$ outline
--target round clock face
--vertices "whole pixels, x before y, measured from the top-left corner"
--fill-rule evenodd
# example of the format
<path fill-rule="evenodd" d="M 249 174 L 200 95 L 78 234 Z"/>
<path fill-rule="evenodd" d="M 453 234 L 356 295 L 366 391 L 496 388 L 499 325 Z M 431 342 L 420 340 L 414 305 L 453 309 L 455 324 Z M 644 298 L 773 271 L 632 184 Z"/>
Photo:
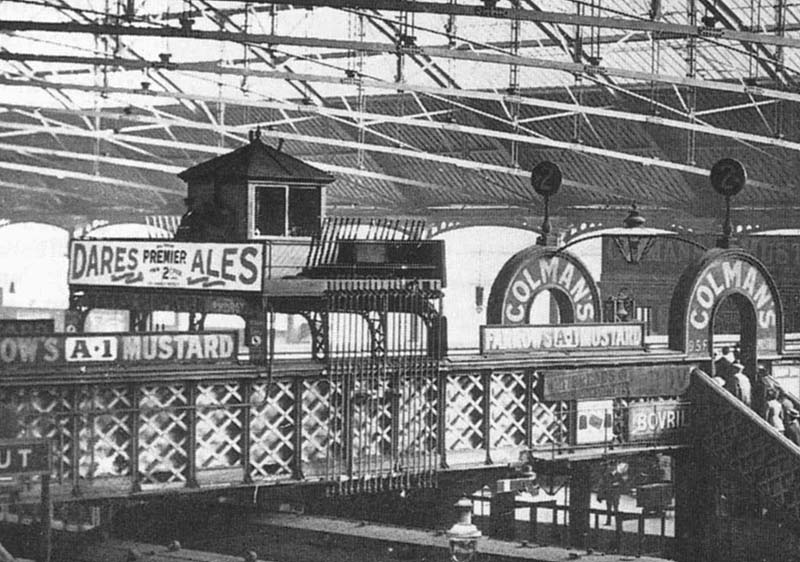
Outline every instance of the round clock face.
<path fill-rule="evenodd" d="M 547 161 L 543 161 L 535 166 L 531 174 L 531 184 L 533 188 L 539 195 L 546 196 L 550 196 L 556 193 L 561 186 L 562 178 L 562 174 L 560 168 L 554 163 Z"/>
<path fill-rule="evenodd" d="M 719 194 L 728 197 L 733 196 L 740 192 L 745 185 L 747 177 L 744 167 L 739 161 L 729 158 L 724 158 L 715 163 L 712 168 L 710 174 L 710 180 L 713 187 Z"/>

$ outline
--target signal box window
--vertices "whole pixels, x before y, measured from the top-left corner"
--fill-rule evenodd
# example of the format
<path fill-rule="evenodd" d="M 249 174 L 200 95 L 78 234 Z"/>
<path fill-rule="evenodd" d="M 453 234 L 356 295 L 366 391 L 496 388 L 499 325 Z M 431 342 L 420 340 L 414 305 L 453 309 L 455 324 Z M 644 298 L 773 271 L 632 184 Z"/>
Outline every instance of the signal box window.
<path fill-rule="evenodd" d="M 321 209 L 321 191 L 315 187 L 260 185 L 253 185 L 251 189 L 251 234 L 256 237 L 261 236 L 311 236 L 317 232 L 320 223 Z"/>
<path fill-rule="evenodd" d="M 257 186 L 255 192 L 255 219 L 256 235 L 274 235 L 281 236 L 285 235 L 285 229 L 286 215 L 285 211 L 286 203 L 286 186 L 273 187 L 261 186 Z"/>
<path fill-rule="evenodd" d="M 288 216 L 288 234 L 291 236 L 311 236 L 315 234 L 319 228 L 321 212 L 320 190 L 315 188 L 305 188 L 289 187 Z"/>

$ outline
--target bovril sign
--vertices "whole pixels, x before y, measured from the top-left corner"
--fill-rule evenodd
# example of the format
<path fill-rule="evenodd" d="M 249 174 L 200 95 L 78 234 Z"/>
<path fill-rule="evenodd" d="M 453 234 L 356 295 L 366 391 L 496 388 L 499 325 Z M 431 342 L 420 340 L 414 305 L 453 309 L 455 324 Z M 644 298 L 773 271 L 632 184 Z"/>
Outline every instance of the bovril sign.
<path fill-rule="evenodd" d="M 202 363 L 232 361 L 237 357 L 237 333 L 232 332 L 173 333 L 151 333 L 123 334 L 51 335 L 16 337 L 0 337 L 0 365 L 4 368 L 32 368 L 46 366 L 80 365 L 110 363 L 130 365 L 140 363 Z"/>
<path fill-rule="evenodd" d="M 201 290 L 244 291 L 261 291 L 264 253 L 262 244 L 251 243 L 243 244 L 198 243 L 163 241 L 93 240 L 73 240 L 70 245 L 69 270 L 69 283 L 73 285 L 137 287 L 162 287 Z"/>
<path fill-rule="evenodd" d="M 701 271 L 689 299 L 686 351 L 691 354 L 699 354 L 708 355 L 708 341 L 714 308 L 718 301 L 730 294 L 738 294 L 743 296 L 754 306 L 755 314 L 757 348 L 761 351 L 775 351 L 777 347 L 777 305 L 769 282 L 758 266 L 737 256 L 724 256 L 711 262 Z"/>
<path fill-rule="evenodd" d="M 628 433 L 631 441 L 649 440 L 654 441 L 673 439 L 681 435 L 684 430 L 690 426 L 689 403 L 673 400 L 672 401 L 654 402 L 631 404 L 629 408 L 628 423 Z"/>
<path fill-rule="evenodd" d="M 490 324 L 519 325 L 528 324 L 532 304 L 537 295 L 546 290 L 553 290 L 562 313 L 561 321 L 579 323 L 596 321 L 599 313 L 599 294 L 596 285 L 583 264 L 576 257 L 564 252 L 560 253 L 539 248 L 524 250 L 506 263 L 492 287 L 487 318 Z"/>

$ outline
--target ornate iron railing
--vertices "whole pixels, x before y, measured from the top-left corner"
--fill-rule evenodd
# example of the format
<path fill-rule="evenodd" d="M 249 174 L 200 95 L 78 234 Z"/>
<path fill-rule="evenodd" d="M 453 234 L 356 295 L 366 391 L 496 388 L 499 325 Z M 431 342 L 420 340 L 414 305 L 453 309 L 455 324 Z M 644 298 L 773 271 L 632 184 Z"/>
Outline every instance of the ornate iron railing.
<path fill-rule="evenodd" d="M 565 455 L 583 447 L 641 447 L 668 442 L 656 435 L 650 442 L 632 439 L 628 432 L 628 412 L 644 401 L 658 405 L 658 399 L 616 400 L 608 413 L 614 420 L 603 443 L 582 444 L 575 442 L 577 413 L 565 402 L 541 401 L 541 375 L 534 369 L 499 370 L 461 369 L 440 372 L 420 358 L 415 364 L 375 363 L 373 373 L 354 375 L 353 365 L 343 363 L 331 371 L 275 369 L 271 379 L 257 377 L 252 369 L 208 371 L 201 376 L 191 372 L 149 372 L 113 382 L 41 383 L 0 387 L 0 401 L 17 409 L 19 437 L 47 437 L 55 444 L 54 480 L 62 494 L 90 497 L 122 496 L 142 491 L 307 481 L 324 482 L 342 493 L 433 485 L 439 469 L 465 469 L 520 462 L 531 451 L 541 455 Z M 682 436 L 668 443 L 683 443 Z"/>
<path fill-rule="evenodd" d="M 735 483 L 735 488 L 756 494 L 759 501 L 790 529 L 800 530 L 800 449 L 759 415 L 712 381 L 708 375 L 699 370 L 693 370 L 690 394 L 696 414 L 696 420 L 693 445 L 717 474 Z"/>

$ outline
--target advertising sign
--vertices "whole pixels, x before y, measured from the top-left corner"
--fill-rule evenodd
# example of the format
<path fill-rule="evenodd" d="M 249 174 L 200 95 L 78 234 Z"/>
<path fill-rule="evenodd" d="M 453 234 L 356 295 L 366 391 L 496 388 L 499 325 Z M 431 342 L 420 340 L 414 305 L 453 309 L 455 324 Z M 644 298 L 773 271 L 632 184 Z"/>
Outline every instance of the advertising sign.
<path fill-rule="evenodd" d="M 38 439 L 0 439 L 0 476 L 23 475 L 29 475 L 50 472 L 51 468 L 50 444 L 46 440 Z"/>
<path fill-rule="evenodd" d="M 69 265 L 69 281 L 71 285 L 94 286 L 149 287 L 226 291 L 261 291 L 264 265 L 263 245 L 255 243 L 241 244 L 175 242 L 159 240 L 148 241 L 140 240 L 72 240 L 70 244 Z"/>
<path fill-rule="evenodd" d="M 539 294 L 548 290 L 561 297 L 556 299 L 563 320 L 578 323 L 599 321 L 600 307 L 599 292 L 596 284 L 583 263 L 576 257 L 567 252 L 555 252 L 537 247 L 532 247 L 518 253 L 503 266 L 492 286 L 488 302 L 487 315 L 488 321 L 493 324 L 516 325 L 527 325 L 532 304 Z"/>
<path fill-rule="evenodd" d="M 583 398 L 600 398 L 624 396 L 633 397 L 664 396 L 673 396 L 680 395 L 688 389 L 690 378 L 690 369 L 685 365 L 650 365 L 646 366 L 620 365 L 615 367 L 587 368 L 568 370 L 554 370 L 542 372 L 543 378 L 543 399 L 548 401 L 561 400 L 575 400 Z"/>
<path fill-rule="evenodd" d="M 142 363 L 209 363 L 228 362 L 236 360 L 237 348 L 237 332 L 174 333 L 157 332 L 153 333 L 109 334 L 91 334 L 79 335 L 53 334 L 34 336 L 18 336 L 0 337 L 0 370 L 52 366 L 103 364 L 121 364 L 132 365 Z"/>
<path fill-rule="evenodd" d="M 629 409 L 628 425 L 629 437 L 631 441 L 650 440 L 666 440 L 681 435 L 682 431 L 690 425 L 689 404 L 675 400 L 668 401 L 632 404 Z"/>
<path fill-rule="evenodd" d="M 49 333 L 54 332 L 54 319 L 0 319 L 0 336 L 27 335 Z"/>
<path fill-rule="evenodd" d="M 690 355 L 706 357 L 710 356 L 709 341 L 709 332 L 716 306 L 727 294 L 735 293 L 746 296 L 755 310 L 756 345 L 758 352 L 769 352 L 776 353 L 778 348 L 778 295 L 773 290 L 770 280 L 760 264 L 751 262 L 749 257 L 736 255 L 728 252 L 708 262 L 699 273 L 689 298 L 685 351 Z"/>
<path fill-rule="evenodd" d="M 579 445 L 583 444 L 602 443 L 613 440 L 613 400 L 599 400 L 585 401 L 576 402 L 576 422 L 575 443 Z"/>
<path fill-rule="evenodd" d="M 607 323 L 605 324 L 576 324 L 516 326 L 498 325 L 480 326 L 480 345 L 482 354 L 492 354 L 547 350 L 572 351 L 641 349 L 644 345 L 644 323 Z"/>

